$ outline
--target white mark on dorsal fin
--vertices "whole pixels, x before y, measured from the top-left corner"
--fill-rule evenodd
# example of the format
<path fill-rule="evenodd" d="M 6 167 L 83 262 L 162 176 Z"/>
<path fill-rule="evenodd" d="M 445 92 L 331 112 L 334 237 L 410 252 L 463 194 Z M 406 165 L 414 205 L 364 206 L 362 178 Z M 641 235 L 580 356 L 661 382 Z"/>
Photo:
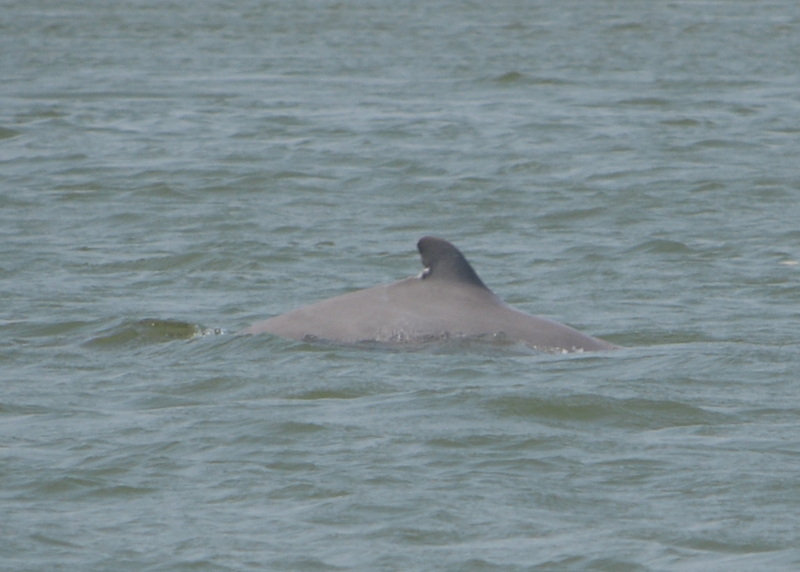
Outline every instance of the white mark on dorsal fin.
<path fill-rule="evenodd" d="M 417 244 L 425 270 L 422 277 L 472 285 L 487 289 L 477 274 L 460 251 L 453 245 L 444 239 L 428 236 L 420 238 Z"/>

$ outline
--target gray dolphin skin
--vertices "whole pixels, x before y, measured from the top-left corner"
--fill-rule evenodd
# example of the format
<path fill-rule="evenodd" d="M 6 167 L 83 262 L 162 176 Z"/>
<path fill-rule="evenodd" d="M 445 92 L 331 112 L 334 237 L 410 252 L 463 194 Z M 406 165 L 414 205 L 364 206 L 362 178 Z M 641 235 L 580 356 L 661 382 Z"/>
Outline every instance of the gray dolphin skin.
<path fill-rule="evenodd" d="M 297 340 L 320 340 L 343 343 L 374 342 L 397 343 L 418 342 L 451 338 L 495 337 L 515 343 L 523 343 L 537 350 L 551 352 L 594 351 L 616 349 L 616 345 L 582 333 L 570 327 L 544 318 L 533 316 L 512 308 L 486 287 L 466 259 L 456 247 L 444 239 L 427 236 L 420 239 L 417 245 L 425 269 L 420 275 L 389 284 L 357 291 L 324 300 L 255 324 L 241 332 L 249 334 L 268 333 Z"/>

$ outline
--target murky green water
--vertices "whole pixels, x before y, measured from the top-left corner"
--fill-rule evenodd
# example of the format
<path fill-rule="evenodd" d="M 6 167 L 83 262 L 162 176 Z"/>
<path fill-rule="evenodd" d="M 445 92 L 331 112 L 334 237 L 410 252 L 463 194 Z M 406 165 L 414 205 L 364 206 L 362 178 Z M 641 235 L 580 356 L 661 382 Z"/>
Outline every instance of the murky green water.
<path fill-rule="evenodd" d="M 27 2 L 5 2 L 0 13 L 0 506 L 0 556 L 4 570 L 743 570 L 796 570 L 800 563 L 800 402 L 798 330 L 800 295 L 800 77 L 800 6 L 792 2 L 237 2 Z M 413 245 L 422 234 L 443 235 L 463 250 L 487 285 L 516 307 L 564 322 L 629 348 L 612 354 L 548 356 L 490 344 L 448 343 L 401 351 L 305 344 L 234 332 L 258 320 L 328 296 L 417 274 L 421 267 Z"/>

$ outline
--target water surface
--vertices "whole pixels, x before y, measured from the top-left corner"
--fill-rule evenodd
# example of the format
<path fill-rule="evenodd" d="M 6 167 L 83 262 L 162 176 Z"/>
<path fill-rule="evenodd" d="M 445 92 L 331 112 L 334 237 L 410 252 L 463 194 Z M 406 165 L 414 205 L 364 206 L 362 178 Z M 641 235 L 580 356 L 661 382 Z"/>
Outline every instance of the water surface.
<path fill-rule="evenodd" d="M 0 15 L 0 274 L 0 553 L 6 570 L 676 570 L 796 570 L 800 564 L 800 387 L 797 382 L 800 233 L 799 109 L 800 6 L 792 2 L 403 2 L 38 2 L 6 2 Z M 318 299 L 416 274 L 421 268 L 414 244 L 425 233 L 445 237 L 461 248 L 488 286 L 513 305 L 625 346 L 619 353 L 549 356 L 501 345 L 454 342 L 392 351 L 302 343 L 235 333 L 251 323 Z"/>

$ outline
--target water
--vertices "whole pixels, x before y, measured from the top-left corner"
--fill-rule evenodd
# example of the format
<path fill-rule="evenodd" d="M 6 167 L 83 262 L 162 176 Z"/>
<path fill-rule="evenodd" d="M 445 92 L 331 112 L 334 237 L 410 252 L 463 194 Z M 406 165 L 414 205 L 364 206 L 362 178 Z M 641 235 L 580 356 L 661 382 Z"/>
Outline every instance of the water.
<path fill-rule="evenodd" d="M 800 5 L 794 2 L 272 2 L 26 2 L 5 2 L 0 13 L 0 380 L 0 556 L 3 570 L 796 570 L 800 565 L 800 403 L 798 331 L 800 292 L 800 141 Z M 234 333 L 256 321 L 318 299 L 416 274 L 421 267 L 413 245 L 424 233 L 443 236 L 461 247 L 485 282 L 510 303 L 628 347 L 610 354 L 551 356 L 490 344 L 441 344 L 411 351 L 315 345 Z"/>

